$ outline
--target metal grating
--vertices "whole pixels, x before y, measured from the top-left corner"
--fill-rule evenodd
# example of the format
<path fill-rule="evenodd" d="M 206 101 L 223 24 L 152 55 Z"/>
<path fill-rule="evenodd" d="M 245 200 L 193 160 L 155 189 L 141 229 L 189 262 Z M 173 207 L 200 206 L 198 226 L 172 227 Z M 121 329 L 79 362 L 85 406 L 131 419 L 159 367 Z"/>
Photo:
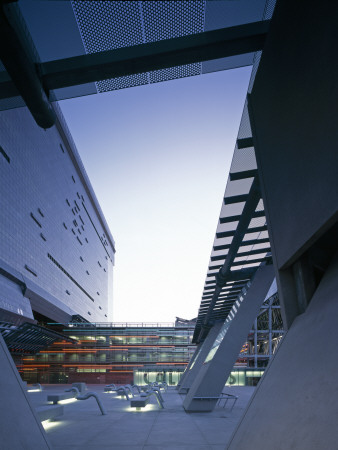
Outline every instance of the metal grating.
<path fill-rule="evenodd" d="M 49 346 L 56 341 L 59 340 L 75 343 L 76 341 L 56 332 L 47 329 L 37 325 L 29 323 L 24 323 L 18 327 L 6 322 L 0 322 L 0 331 L 9 350 L 14 355 L 34 355 Z"/>

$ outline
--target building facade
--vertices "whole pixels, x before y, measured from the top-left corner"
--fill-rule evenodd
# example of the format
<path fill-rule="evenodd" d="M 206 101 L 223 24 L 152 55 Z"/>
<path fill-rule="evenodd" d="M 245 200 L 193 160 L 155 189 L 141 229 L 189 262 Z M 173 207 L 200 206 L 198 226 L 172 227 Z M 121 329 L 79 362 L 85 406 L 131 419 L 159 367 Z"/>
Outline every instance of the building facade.
<path fill-rule="evenodd" d="M 59 107 L 55 103 L 54 108 L 57 115 L 56 125 L 46 131 L 37 126 L 26 107 L 0 112 L 0 206 L 2 213 L 0 228 L 0 320 L 17 324 L 28 321 L 49 322 L 67 322 L 77 315 L 88 321 L 100 321 L 109 320 L 109 304 L 112 300 L 112 288 L 115 244 Z"/>
<path fill-rule="evenodd" d="M 158 323 L 154 324 L 138 323 L 129 324 L 117 323 L 72 323 L 65 325 L 58 324 L 51 327 L 75 342 L 60 340 L 55 342 L 47 349 L 33 356 L 23 356 L 21 360 L 17 359 L 17 365 L 23 379 L 29 383 L 72 383 L 77 381 L 90 383 L 145 384 L 154 381 L 165 381 L 170 385 L 176 385 L 187 364 L 195 350 L 195 345 L 191 344 L 195 322 L 182 322 L 176 321 L 176 323 Z"/>

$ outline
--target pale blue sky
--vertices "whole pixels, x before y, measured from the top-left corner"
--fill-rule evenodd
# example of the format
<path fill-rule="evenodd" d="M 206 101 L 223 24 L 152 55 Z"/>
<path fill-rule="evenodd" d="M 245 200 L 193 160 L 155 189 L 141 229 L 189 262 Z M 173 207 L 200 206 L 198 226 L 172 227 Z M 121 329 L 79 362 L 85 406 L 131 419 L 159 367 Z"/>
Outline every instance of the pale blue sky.
<path fill-rule="evenodd" d="M 116 257 L 112 317 L 113 321 L 132 322 L 173 322 L 176 316 L 190 319 L 197 315 L 216 228 L 250 75 L 252 68 L 242 68 L 85 97 L 62 101 L 60 105 L 116 243 Z"/>

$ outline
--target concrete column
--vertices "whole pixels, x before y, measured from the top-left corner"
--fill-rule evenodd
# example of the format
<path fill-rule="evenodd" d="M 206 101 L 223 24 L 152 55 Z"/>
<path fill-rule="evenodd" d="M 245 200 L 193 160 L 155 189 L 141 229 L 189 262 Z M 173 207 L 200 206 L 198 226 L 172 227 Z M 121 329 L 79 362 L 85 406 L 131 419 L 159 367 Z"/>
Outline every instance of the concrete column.
<path fill-rule="evenodd" d="M 223 325 L 223 322 L 219 322 L 214 325 L 210 330 L 206 338 L 199 346 L 199 350 L 194 361 L 193 360 L 189 371 L 186 376 L 180 388 L 179 393 L 186 393 L 190 388 L 192 384 L 200 370 L 220 330 Z"/>
<path fill-rule="evenodd" d="M 176 390 L 180 390 L 179 389 L 190 368 L 193 363 L 198 352 L 202 344 L 201 342 L 200 344 L 198 344 L 194 352 L 194 353 L 189 361 L 187 366 L 185 370 L 181 376 L 178 383 L 176 387 Z"/>
<path fill-rule="evenodd" d="M 185 410 L 190 412 L 197 411 L 212 411 L 217 402 L 215 399 L 205 400 L 197 400 L 196 397 L 212 398 L 219 397 L 229 376 L 248 334 L 274 278 L 274 274 L 273 265 L 259 267 L 257 271 L 250 288 L 232 320 L 224 323 L 224 327 L 228 327 L 225 335 L 212 359 L 208 362 L 204 361 L 201 368 L 192 385 L 183 403 Z"/>
<path fill-rule="evenodd" d="M 50 449 L 45 432 L 32 407 L 20 376 L 13 362 L 12 358 L 0 333 L 0 395 L 1 409 L 0 432 L 1 440 L 0 447 L 4 449 L 27 450 L 41 450 Z"/>
<path fill-rule="evenodd" d="M 257 317 L 254 322 L 254 367 L 257 368 L 257 346 L 258 342 L 257 337 Z"/>

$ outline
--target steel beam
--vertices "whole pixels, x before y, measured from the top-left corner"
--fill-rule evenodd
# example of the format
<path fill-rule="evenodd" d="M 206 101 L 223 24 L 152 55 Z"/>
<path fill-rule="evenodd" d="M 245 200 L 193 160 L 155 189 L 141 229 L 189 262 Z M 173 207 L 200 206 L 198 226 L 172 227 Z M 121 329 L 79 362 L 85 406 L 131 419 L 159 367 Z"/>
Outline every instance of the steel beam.
<path fill-rule="evenodd" d="M 263 48 L 269 26 L 269 21 L 261 21 L 243 25 L 215 30 L 191 35 L 123 48 L 47 62 L 40 65 L 43 84 L 46 89 L 55 89 L 97 81 L 111 78 L 124 76 L 188 64 L 254 52 Z"/>
<path fill-rule="evenodd" d="M 203 338 L 204 334 L 207 329 L 209 320 L 216 302 L 224 284 L 225 284 L 232 275 L 230 270 L 233 264 L 234 259 L 237 257 L 238 248 L 242 245 L 243 238 L 248 231 L 248 227 L 261 197 L 258 176 L 256 176 L 253 181 L 249 192 L 247 195 L 247 200 L 244 206 L 241 218 L 238 224 L 235 235 L 230 245 L 226 260 L 225 261 L 219 272 L 216 276 L 216 287 L 207 312 L 202 325 L 197 341 L 197 343 Z"/>
<path fill-rule="evenodd" d="M 27 44 L 19 30 L 16 9 L 8 5 L 4 5 L 0 3 L 0 58 L 8 73 L 12 82 L 2 74 L 3 83 L 2 87 L 6 92 L 6 96 L 21 95 L 26 104 L 38 125 L 45 129 L 50 127 L 55 124 L 56 117 L 55 113 L 49 101 L 40 81 L 34 62 L 28 53 Z"/>

